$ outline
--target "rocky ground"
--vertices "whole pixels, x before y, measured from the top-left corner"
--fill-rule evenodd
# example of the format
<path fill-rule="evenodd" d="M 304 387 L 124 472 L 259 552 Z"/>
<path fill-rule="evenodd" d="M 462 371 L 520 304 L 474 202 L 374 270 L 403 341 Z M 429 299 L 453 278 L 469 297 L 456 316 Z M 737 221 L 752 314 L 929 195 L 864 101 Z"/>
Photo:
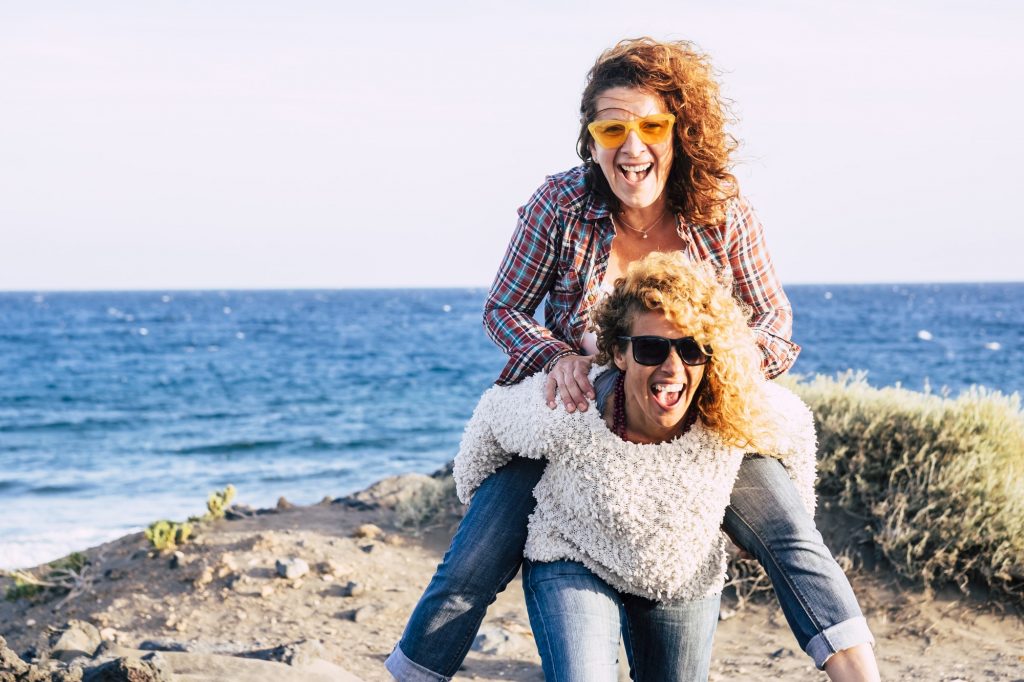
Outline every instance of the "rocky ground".
<path fill-rule="evenodd" d="M 447 503 L 445 484 L 429 477 L 407 474 L 350 497 L 299 508 L 282 501 L 277 509 L 256 511 L 239 507 L 225 520 L 208 523 L 175 553 L 155 553 L 140 532 L 86 551 L 89 562 L 72 594 L 49 594 L 0 603 L 0 682 L 58 680 L 299 681 L 390 680 L 382 664 L 445 548 L 459 513 Z M 1018 613 L 1002 613 L 997 605 L 951 593 L 930 600 L 877 570 L 857 576 L 854 584 L 878 640 L 877 649 L 884 680 L 1024 680 L 1024 621 Z M 770 601 L 738 606 L 727 598 L 715 642 L 712 680 L 824 680 L 799 650 L 778 609 Z M 460 676 L 480 680 L 543 680 L 518 580 L 494 604 Z M 12 580 L 1 578 L 0 589 L 6 590 Z"/>

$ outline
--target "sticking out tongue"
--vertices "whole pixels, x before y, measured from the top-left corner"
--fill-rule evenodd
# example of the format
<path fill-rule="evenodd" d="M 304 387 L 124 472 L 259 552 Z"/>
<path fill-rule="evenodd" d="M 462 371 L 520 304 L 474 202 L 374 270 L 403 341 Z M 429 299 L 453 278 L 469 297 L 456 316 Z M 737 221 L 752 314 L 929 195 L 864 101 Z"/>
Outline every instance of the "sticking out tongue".
<path fill-rule="evenodd" d="M 652 387 L 652 393 L 656 401 L 664 408 L 670 408 L 675 406 L 680 401 L 682 394 L 682 386 L 675 384 L 673 385 L 657 385 Z"/>

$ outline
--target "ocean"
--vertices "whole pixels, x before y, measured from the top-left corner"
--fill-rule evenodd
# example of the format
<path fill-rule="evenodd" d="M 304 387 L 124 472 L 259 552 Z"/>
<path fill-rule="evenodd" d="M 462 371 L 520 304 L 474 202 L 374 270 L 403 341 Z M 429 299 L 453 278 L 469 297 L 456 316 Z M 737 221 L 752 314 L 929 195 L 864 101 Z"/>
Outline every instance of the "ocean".
<path fill-rule="evenodd" d="M 204 511 L 207 493 L 234 483 L 241 503 L 271 507 L 281 495 L 298 504 L 344 495 L 386 476 L 409 471 L 431 472 L 453 457 L 463 427 L 481 393 L 496 379 L 505 359 L 484 334 L 480 320 L 484 289 L 408 290 L 92 292 L 86 293 L 0 293 L 0 568 L 26 567 L 138 530 L 160 517 L 179 520 Z M 804 347 L 793 372 L 807 374 L 865 370 L 870 384 L 956 393 L 976 383 L 1010 393 L 1024 386 L 1024 283 L 1016 284 L 812 285 L 786 287 L 796 311 L 794 339 Z"/>

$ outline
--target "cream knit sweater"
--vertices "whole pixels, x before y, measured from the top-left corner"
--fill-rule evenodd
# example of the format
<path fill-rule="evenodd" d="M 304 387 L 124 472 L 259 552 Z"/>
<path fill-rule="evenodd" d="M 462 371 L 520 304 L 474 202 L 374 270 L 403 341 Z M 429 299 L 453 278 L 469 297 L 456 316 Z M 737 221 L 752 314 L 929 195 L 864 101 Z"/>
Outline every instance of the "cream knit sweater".
<path fill-rule="evenodd" d="M 539 373 L 514 386 L 494 387 L 485 392 L 464 432 L 453 470 L 459 496 L 466 503 L 481 482 L 515 455 L 549 460 L 544 473 L 534 492 L 538 504 L 530 519 L 525 556 L 534 561 L 569 560 L 581 562 L 617 590 L 657 600 L 696 600 L 722 592 L 725 574 L 725 535 L 719 530 L 744 451 L 728 445 L 698 420 L 685 435 L 663 444 L 633 444 L 613 435 L 596 409 L 568 414 L 560 405 L 552 411 L 542 397 L 545 374 Z M 808 512 L 813 515 L 816 441 L 811 413 L 797 396 L 774 383 L 763 383 L 764 401 L 774 409 L 778 426 L 771 453 L 781 459 L 794 482 Z M 590 380 L 604 370 L 595 367 Z"/>

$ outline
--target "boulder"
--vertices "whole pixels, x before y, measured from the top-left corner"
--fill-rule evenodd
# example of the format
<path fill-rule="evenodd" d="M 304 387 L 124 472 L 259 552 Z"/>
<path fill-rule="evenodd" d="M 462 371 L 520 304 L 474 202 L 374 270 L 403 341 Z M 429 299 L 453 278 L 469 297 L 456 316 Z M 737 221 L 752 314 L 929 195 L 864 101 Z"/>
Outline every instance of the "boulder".
<path fill-rule="evenodd" d="M 70 620 L 55 642 L 50 646 L 50 656 L 61 661 L 69 661 L 80 656 L 92 657 L 101 643 L 102 639 L 99 629 L 90 623 L 78 620 Z"/>

